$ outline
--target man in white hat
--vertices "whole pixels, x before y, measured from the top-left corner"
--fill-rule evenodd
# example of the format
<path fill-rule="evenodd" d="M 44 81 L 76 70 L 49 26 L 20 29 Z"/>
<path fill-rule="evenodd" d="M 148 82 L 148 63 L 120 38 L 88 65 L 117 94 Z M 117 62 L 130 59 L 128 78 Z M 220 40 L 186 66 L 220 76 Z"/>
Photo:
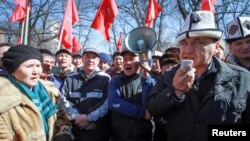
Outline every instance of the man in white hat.
<path fill-rule="evenodd" d="M 163 74 L 162 78 L 165 83 L 158 82 L 151 92 L 149 98 L 149 104 L 148 108 L 149 112 L 152 116 L 159 115 L 167 115 L 164 117 L 167 122 L 168 133 L 168 141 L 207 141 L 210 135 L 211 129 L 208 129 L 208 125 L 215 124 L 219 125 L 228 124 L 243 124 L 250 123 L 250 96 L 250 75 L 248 71 L 237 66 L 227 64 L 213 56 L 217 48 L 219 48 L 219 39 L 221 38 L 222 32 L 216 28 L 213 12 L 207 11 L 197 11 L 188 15 L 185 21 L 185 25 L 182 29 L 181 33 L 176 40 L 180 48 L 180 57 L 182 61 L 181 65 L 178 65 Z"/>
<path fill-rule="evenodd" d="M 226 41 L 229 45 L 229 49 L 231 53 L 227 61 L 228 63 L 232 63 L 238 65 L 247 69 L 250 71 L 250 17 L 238 17 L 234 20 L 230 21 L 227 25 L 227 36 Z"/>
<path fill-rule="evenodd" d="M 160 75 L 161 71 L 160 62 L 160 57 L 162 56 L 162 52 L 156 51 L 155 51 L 152 56 L 153 63 L 151 68 L 151 72 L 156 75 Z"/>

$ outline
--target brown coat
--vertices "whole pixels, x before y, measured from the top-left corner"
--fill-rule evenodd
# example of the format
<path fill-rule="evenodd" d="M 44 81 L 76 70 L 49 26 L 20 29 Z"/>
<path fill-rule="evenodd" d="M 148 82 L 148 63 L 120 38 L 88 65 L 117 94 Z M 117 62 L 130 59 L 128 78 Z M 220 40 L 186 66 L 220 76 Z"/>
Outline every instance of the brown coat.
<path fill-rule="evenodd" d="M 44 128 L 43 121 L 38 108 L 35 105 L 26 95 L 22 93 L 7 79 L 3 77 L 0 77 L 0 140 L 13 141 L 17 140 L 20 141 L 51 141 L 52 139 L 54 123 L 57 116 L 53 116 L 49 118 L 48 123 L 50 128 L 49 131 L 48 139 L 47 139 Z"/>

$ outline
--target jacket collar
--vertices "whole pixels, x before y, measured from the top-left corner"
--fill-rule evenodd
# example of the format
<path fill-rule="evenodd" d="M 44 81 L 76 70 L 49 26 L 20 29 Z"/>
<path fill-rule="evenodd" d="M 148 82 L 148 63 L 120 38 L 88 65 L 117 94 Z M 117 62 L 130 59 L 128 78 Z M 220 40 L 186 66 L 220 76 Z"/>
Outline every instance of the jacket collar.
<path fill-rule="evenodd" d="M 235 83 L 239 83 L 237 78 L 238 76 L 236 72 L 231 69 L 233 68 L 231 68 L 227 65 L 231 65 L 232 64 L 227 64 L 218 59 L 214 57 L 215 58 L 213 58 L 216 64 L 217 64 L 216 67 L 218 69 L 218 73 L 215 81 L 216 83 L 216 85 L 220 85 L 227 82 L 231 82 L 234 81 Z"/>

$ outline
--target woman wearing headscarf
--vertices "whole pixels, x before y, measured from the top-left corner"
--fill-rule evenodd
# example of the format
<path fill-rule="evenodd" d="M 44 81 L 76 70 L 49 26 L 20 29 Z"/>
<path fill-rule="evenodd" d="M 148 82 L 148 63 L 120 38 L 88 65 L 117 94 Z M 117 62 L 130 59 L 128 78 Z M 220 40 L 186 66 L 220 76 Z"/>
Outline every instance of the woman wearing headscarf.
<path fill-rule="evenodd" d="M 4 140 L 33 141 L 48 141 L 52 140 L 53 130 L 54 124 L 56 117 L 56 106 L 49 96 L 49 91 L 45 87 L 39 80 L 40 75 L 42 72 L 42 57 L 39 51 L 31 46 L 23 45 L 19 45 L 12 47 L 6 52 L 4 54 L 3 59 L 2 57 L 3 66 L 9 73 L 9 75 L 5 77 L 0 77 L 0 140 Z"/>

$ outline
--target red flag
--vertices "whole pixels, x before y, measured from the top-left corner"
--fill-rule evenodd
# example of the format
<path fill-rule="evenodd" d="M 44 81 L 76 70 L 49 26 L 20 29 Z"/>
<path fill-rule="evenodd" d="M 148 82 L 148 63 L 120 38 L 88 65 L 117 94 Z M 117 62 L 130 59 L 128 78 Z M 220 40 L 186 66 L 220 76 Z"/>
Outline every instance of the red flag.
<path fill-rule="evenodd" d="M 21 38 L 22 37 L 18 36 L 17 41 L 17 45 L 22 44 Z"/>
<path fill-rule="evenodd" d="M 214 14 L 215 10 L 214 5 L 216 1 L 217 0 L 202 0 L 202 2 L 201 9 L 205 11 L 212 11 Z"/>
<path fill-rule="evenodd" d="M 77 11 L 74 0 L 68 0 L 67 3 L 66 9 L 64 17 L 61 28 L 59 36 L 58 37 L 60 41 L 60 34 L 62 34 L 62 38 L 61 43 L 65 48 L 71 48 L 73 46 L 73 42 L 72 27 L 73 26 L 75 22 L 79 21 L 79 19 Z"/>
<path fill-rule="evenodd" d="M 28 0 L 15 0 L 15 3 L 19 5 L 24 8 L 27 8 L 28 4 Z"/>
<path fill-rule="evenodd" d="M 76 38 L 77 37 L 73 37 L 73 45 L 71 49 L 73 53 L 77 53 L 78 49 L 79 51 L 81 47 L 81 45 Z"/>
<path fill-rule="evenodd" d="M 22 22 L 23 22 L 27 14 L 28 0 L 15 0 L 16 6 L 12 15 L 9 20 L 11 22 L 17 21 Z"/>
<path fill-rule="evenodd" d="M 162 10 L 160 6 L 156 1 L 157 0 L 150 0 L 149 3 L 149 4 L 146 17 L 145 24 L 147 27 L 152 27 L 152 21 L 157 17 L 161 10 Z"/>
<path fill-rule="evenodd" d="M 114 0 L 103 0 L 103 1 L 100 7 L 99 8 L 97 13 L 92 23 L 91 27 L 95 29 L 100 31 L 103 35 L 107 41 L 110 41 L 110 36 L 109 29 L 114 20 L 114 19 L 118 13 L 118 9 Z"/>
<path fill-rule="evenodd" d="M 122 51 L 122 32 L 120 32 L 120 34 L 117 47 L 117 51 L 120 52 Z"/>

